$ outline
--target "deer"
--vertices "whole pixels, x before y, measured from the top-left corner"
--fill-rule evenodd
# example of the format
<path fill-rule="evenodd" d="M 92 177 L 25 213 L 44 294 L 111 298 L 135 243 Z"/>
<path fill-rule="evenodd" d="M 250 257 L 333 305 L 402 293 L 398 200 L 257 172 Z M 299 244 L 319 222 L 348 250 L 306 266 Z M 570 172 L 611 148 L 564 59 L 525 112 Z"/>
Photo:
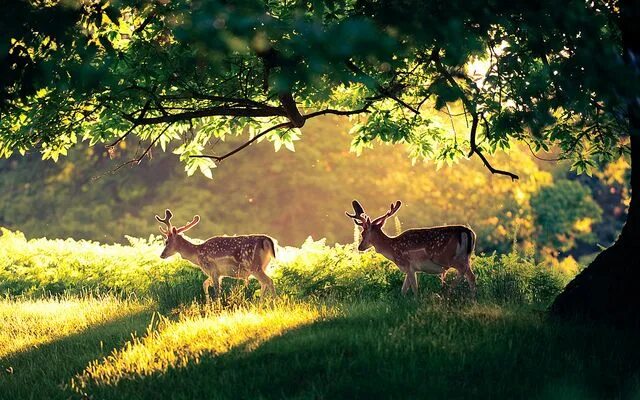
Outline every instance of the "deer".
<path fill-rule="evenodd" d="M 222 278 L 227 277 L 244 280 L 246 286 L 251 275 L 259 281 L 261 288 L 261 293 L 275 295 L 275 289 L 272 281 L 265 271 L 270 262 L 276 255 L 274 238 L 264 235 L 224 236 L 212 237 L 200 244 L 196 244 L 181 235 L 199 223 L 200 215 L 195 215 L 192 221 L 181 227 L 176 227 L 171 224 L 172 212 L 166 208 L 164 219 L 155 214 L 156 221 L 167 226 L 159 225 L 160 231 L 165 237 L 165 246 L 159 258 L 165 259 L 177 253 L 183 258 L 198 266 L 207 277 L 203 284 L 203 288 L 207 302 L 211 301 L 209 290 L 213 285 L 215 297 L 219 297 Z"/>
<path fill-rule="evenodd" d="M 474 299 L 476 294 L 476 279 L 471 267 L 471 256 L 474 250 L 476 239 L 476 233 L 468 227 L 460 225 L 453 225 L 414 229 L 409 229 L 394 237 L 388 236 L 381 230 L 388 218 L 396 214 L 400 208 L 402 204 L 399 200 L 392 204 L 385 214 L 373 220 L 366 214 L 362 206 L 357 200 L 353 200 L 352 204 L 355 214 L 344 213 L 358 226 L 362 228 L 361 234 L 362 238 L 358 247 L 358 251 L 364 251 L 373 246 L 376 251 L 392 262 L 406 275 L 401 290 L 402 294 L 406 295 L 410 287 L 414 295 L 418 295 L 418 283 L 416 277 L 417 271 L 435 275 L 439 274 L 443 289 L 446 282 L 446 274 L 450 268 L 455 268 L 458 274 L 458 278 L 455 283 L 456 287 L 465 277 L 469 285 Z"/>

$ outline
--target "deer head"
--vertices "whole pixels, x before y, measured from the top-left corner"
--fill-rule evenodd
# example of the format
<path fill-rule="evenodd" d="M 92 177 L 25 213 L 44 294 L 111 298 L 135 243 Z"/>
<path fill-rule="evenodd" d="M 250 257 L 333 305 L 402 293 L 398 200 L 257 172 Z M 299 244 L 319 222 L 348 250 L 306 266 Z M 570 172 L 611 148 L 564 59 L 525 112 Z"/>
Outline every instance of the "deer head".
<path fill-rule="evenodd" d="M 396 213 L 400 208 L 402 203 L 399 200 L 391 204 L 390 209 L 383 215 L 377 218 L 372 221 L 366 214 L 362 206 L 357 200 L 353 200 L 352 205 L 354 209 L 354 214 L 344 213 L 349 217 L 353 219 L 354 223 L 362 228 L 362 239 L 358 247 L 358 250 L 363 251 L 374 245 L 375 240 L 383 234 L 382 229 L 388 218 Z"/>
<path fill-rule="evenodd" d="M 181 234 L 196 225 L 200 220 L 199 215 L 195 215 L 192 221 L 181 227 L 177 228 L 172 225 L 170 221 L 173 215 L 169 209 L 166 208 L 164 220 L 157 215 L 155 217 L 157 221 L 166 226 L 165 229 L 161 224 L 159 227 L 160 231 L 165 237 L 165 247 L 160 257 L 164 259 L 171 256 L 179 251 L 181 242 L 184 241 Z"/>

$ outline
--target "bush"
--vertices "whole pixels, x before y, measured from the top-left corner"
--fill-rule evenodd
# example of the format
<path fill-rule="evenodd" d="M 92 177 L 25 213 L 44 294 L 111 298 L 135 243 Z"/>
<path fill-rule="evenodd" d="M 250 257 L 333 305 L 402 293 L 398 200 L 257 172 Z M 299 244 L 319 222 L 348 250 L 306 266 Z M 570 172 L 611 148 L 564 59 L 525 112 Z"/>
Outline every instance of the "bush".
<path fill-rule="evenodd" d="M 166 307 L 202 298 L 203 274 L 191 264 L 177 256 L 164 261 L 158 257 L 163 246 L 159 236 L 146 239 L 129 238 L 130 246 L 104 245 L 88 241 L 34 239 L 28 241 L 22 233 L 2 229 L 0 240 L 0 291 L 11 296 L 26 295 L 98 292 L 105 292 L 153 298 Z M 399 295 L 404 276 L 395 265 L 373 251 L 357 252 L 352 244 L 327 246 L 324 239 L 315 241 L 309 237 L 300 248 L 289 247 L 277 249 L 278 259 L 272 263 L 269 271 L 280 294 L 295 298 L 320 297 L 377 299 Z M 504 255 L 491 254 L 474 257 L 473 267 L 477 277 L 478 299 L 482 301 L 521 304 L 545 304 L 555 297 L 572 276 L 569 269 L 558 268 L 551 264 L 536 263 L 532 256 L 513 251 Z M 420 274 L 421 293 L 441 293 L 439 277 Z M 223 289 L 229 291 L 233 281 L 226 280 Z M 453 282 L 456 274 L 450 272 L 448 282 Z M 253 282 L 248 289 L 255 290 L 259 286 Z"/>
<path fill-rule="evenodd" d="M 365 296 L 375 298 L 398 294 L 402 285 L 404 276 L 396 266 L 377 253 L 370 251 L 362 253 L 355 251 L 353 245 L 337 245 L 333 247 L 326 246 L 324 240 L 314 241 L 310 238 L 299 248 L 287 248 L 282 251 L 273 274 L 277 286 L 280 291 L 295 297 L 316 296 L 325 297 L 330 295 L 344 298 Z M 574 275 L 547 263 L 536 263 L 532 254 L 522 254 L 514 250 L 506 255 L 491 254 L 475 257 L 472 263 L 477 279 L 478 299 L 483 301 L 505 303 L 546 305 L 557 295 Z M 420 274 L 420 292 L 440 293 L 442 287 L 438 277 Z M 450 286 L 456 278 L 456 272 L 449 272 L 447 281 Z"/>
<path fill-rule="evenodd" d="M 131 245 L 103 245 L 89 241 L 35 239 L 27 240 L 21 232 L 12 232 L 2 228 L 0 239 L 0 292 L 9 295 L 26 295 L 98 292 L 152 297 L 158 300 L 169 301 L 179 293 L 184 297 L 192 298 L 198 294 L 202 281 L 200 271 L 194 268 L 187 262 L 177 257 L 170 260 L 163 260 L 158 257 L 162 249 L 159 237 L 151 237 L 147 240 L 130 238 Z"/>
<path fill-rule="evenodd" d="M 474 270 L 477 276 L 478 292 L 479 299 L 502 303 L 525 304 L 547 304 L 559 293 L 572 277 L 571 275 L 566 275 L 558 269 L 552 268 L 549 264 L 541 263 L 536 263 L 532 256 L 519 253 L 515 250 L 507 254 L 501 255 L 494 254 L 476 257 L 474 261 Z"/>

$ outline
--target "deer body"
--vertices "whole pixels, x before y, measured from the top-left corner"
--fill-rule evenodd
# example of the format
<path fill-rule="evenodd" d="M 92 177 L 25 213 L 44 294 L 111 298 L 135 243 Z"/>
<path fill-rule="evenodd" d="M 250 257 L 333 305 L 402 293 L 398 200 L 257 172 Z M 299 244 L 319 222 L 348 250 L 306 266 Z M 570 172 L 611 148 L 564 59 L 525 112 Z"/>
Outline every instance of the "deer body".
<path fill-rule="evenodd" d="M 416 276 L 417 271 L 432 274 L 439 274 L 444 287 L 446 273 L 451 268 L 455 268 L 460 276 L 456 284 L 466 277 L 473 294 L 475 295 L 475 276 L 471 269 L 470 258 L 475 247 L 476 235 L 470 228 L 459 225 L 445 226 L 408 230 L 395 237 L 389 237 L 381 229 L 388 218 L 397 212 L 401 205 L 399 201 L 392 205 L 389 211 L 384 215 L 372 221 L 365 213 L 361 205 L 354 199 L 353 206 L 355 211 L 353 215 L 347 214 L 355 223 L 363 228 L 362 240 L 358 248 L 361 252 L 372 246 L 381 254 L 394 263 L 406 276 L 402 288 L 402 293 L 406 294 L 410 288 L 417 295 L 418 286 Z"/>
<path fill-rule="evenodd" d="M 273 238 L 263 235 L 229 236 L 213 237 L 200 244 L 192 243 L 181 234 L 199 222 L 199 217 L 195 216 L 192 222 L 181 228 L 176 228 L 170 225 L 171 212 L 167 209 L 164 220 L 156 216 L 157 221 L 164 223 L 169 227 L 165 231 L 161 226 L 161 231 L 167 238 L 165 248 L 160 257 L 164 259 L 178 253 L 185 259 L 198 266 L 208 277 L 203 284 L 203 289 L 209 301 L 209 288 L 213 285 L 216 296 L 220 294 L 220 285 L 223 277 L 230 277 L 244 280 L 246 284 L 249 277 L 254 276 L 260 283 L 263 293 L 269 292 L 274 295 L 275 290 L 271 279 L 266 275 L 265 271 L 271 259 L 275 257 L 275 244 Z"/>

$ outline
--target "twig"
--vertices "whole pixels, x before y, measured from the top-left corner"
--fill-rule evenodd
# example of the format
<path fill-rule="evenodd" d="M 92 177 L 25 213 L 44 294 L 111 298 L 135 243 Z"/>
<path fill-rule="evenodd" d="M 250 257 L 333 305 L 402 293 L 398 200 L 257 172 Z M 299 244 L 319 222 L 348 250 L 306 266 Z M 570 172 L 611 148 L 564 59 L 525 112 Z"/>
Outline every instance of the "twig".
<path fill-rule="evenodd" d="M 290 121 L 272 126 L 261 132 L 246 142 L 227 153 L 219 156 L 213 155 L 191 155 L 190 158 L 208 158 L 213 160 L 217 163 L 237 153 L 247 147 L 260 138 L 269 133 L 275 130 L 285 128 L 292 128 L 296 126 Z M 367 112 L 370 105 L 368 102 L 364 107 L 354 110 L 344 110 L 326 109 L 310 113 L 302 116 L 305 121 L 319 116 L 328 114 L 346 116 Z"/>
<path fill-rule="evenodd" d="M 375 83 L 377 89 L 381 96 L 389 98 L 395 101 L 402 106 L 406 108 L 418 116 L 420 114 L 419 110 L 404 101 L 384 87 L 368 74 L 351 61 L 347 61 L 346 64 L 349 69 L 356 74 L 364 75 L 373 82 Z M 378 100 L 375 98 L 380 96 L 376 96 L 371 100 Z"/>
<path fill-rule="evenodd" d="M 134 164 L 139 165 L 144 157 L 149 153 L 151 149 L 157 142 L 161 137 L 169 128 L 173 123 L 169 123 L 151 142 L 148 146 L 139 157 L 135 158 L 124 163 L 112 170 L 108 173 L 114 173 L 125 166 L 130 164 Z"/>
<path fill-rule="evenodd" d="M 250 145 L 261 137 L 267 134 L 272 131 L 286 127 L 290 128 L 294 125 L 290 122 L 285 122 L 270 127 L 267 129 L 261 132 L 246 142 L 239 146 L 233 150 L 225 154 L 220 156 L 210 155 L 191 155 L 190 158 L 207 158 L 212 159 L 216 162 L 220 162 L 225 159 L 237 153 Z"/>
<path fill-rule="evenodd" d="M 522 140 L 526 143 L 533 157 L 539 160 L 547 162 L 556 162 L 561 161 L 564 159 L 559 157 L 557 158 L 545 158 L 541 157 L 536 154 L 535 153 L 530 143 L 530 142 L 523 138 Z"/>
<path fill-rule="evenodd" d="M 467 157 L 471 157 L 475 152 L 482 161 L 487 169 L 493 174 L 504 175 L 509 177 L 514 181 L 519 179 L 519 176 L 508 171 L 494 168 L 483 154 L 482 151 L 476 142 L 478 125 L 480 117 L 474 103 L 468 99 L 461 87 L 458 84 L 450 73 L 444 67 L 440 60 L 439 55 L 435 50 L 431 57 L 439 71 L 451 85 L 459 91 L 461 99 L 465 108 L 472 115 L 472 123 L 470 131 L 470 151 Z M 487 133 L 489 132 L 487 127 Z"/>

